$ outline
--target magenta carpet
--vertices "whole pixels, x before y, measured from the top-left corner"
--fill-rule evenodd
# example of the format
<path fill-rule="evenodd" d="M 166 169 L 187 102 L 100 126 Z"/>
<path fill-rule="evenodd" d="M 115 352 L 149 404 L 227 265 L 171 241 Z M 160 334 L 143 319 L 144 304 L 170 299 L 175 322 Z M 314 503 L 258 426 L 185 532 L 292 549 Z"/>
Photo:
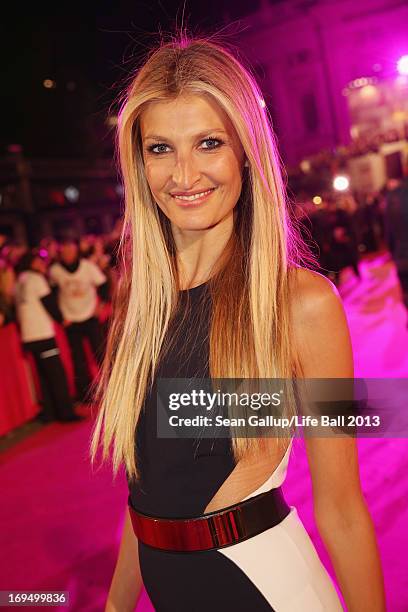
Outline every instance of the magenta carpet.
<path fill-rule="evenodd" d="M 52 609 L 94 612 L 103 610 L 116 557 L 127 496 L 125 479 L 122 472 L 114 482 L 108 467 L 91 472 L 87 453 L 91 423 L 90 419 L 79 424 L 53 424 L 44 427 L 0 456 L 0 489 L 3 495 L 0 510 L 0 590 L 69 590 L 70 606 Z M 406 315 L 402 306 L 394 268 L 385 256 L 360 264 L 363 278 L 360 284 L 350 275 L 344 274 L 341 292 L 345 302 L 355 352 L 356 376 L 375 377 L 408 377 L 408 333 L 405 327 Z M 403 439 L 359 440 L 359 453 L 363 488 L 376 528 L 385 575 L 388 610 L 392 612 L 408 612 L 408 575 L 406 557 L 408 545 L 408 439 Z M 331 571 L 327 557 L 319 540 L 312 518 L 310 479 L 302 441 L 295 441 L 284 490 L 289 503 L 296 506 L 327 567 Z M 152 608 L 144 593 L 137 612 L 150 612 Z"/>

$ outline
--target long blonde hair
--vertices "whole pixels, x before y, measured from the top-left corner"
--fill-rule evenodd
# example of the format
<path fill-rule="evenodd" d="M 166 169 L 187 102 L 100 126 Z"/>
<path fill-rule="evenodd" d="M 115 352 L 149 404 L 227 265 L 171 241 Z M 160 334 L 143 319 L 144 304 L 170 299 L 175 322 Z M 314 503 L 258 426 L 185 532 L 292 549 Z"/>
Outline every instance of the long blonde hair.
<path fill-rule="evenodd" d="M 301 261 L 302 247 L 288 213 L 280 162 L 270 119 L 259 88 L 249 69 L 243 66 L 231 50 L 206 38 L 182 38 L 163 43 L 151 53 L 130 84 L 119 118 L 117 137 L 119 157 L 125 192 L 125 219 L 121 250 L 130 254 L 123 282 L 124 290 L 111 331 L 107 358 L 100 387 L 101 403 L 91 442 L 91 456 L 94 461 L 100 442 L 105 459 L 112 448 L 113 469 L 115 474 L 123 461 L 129 476 L 137 476 L 134 437 L 139 416 L 147 392 L 153 381 L 167 329 L 177 308 L 179 284 L 174 243 L 169 222 L 154 201 L 145 176 L 140 139 L 139 117 L 142 111 L 153 101 L 169 101 L 185 93 L 209 97 L 223 109 L 234 126 L 249 163 L 243 178 L 242 192 L 235 209 L 234 231 L 223 257 L 223 264 L 209 283 L 213 303 L 209 342 L 210 350 L 209 365 L 211 378 L 288 378 L 294 376 L 296 365 L 291 349 L 289 302 L 290 269 Z M 257 444 L 257 440 L 233 439 L 234 456 L 237 460 Z"/>

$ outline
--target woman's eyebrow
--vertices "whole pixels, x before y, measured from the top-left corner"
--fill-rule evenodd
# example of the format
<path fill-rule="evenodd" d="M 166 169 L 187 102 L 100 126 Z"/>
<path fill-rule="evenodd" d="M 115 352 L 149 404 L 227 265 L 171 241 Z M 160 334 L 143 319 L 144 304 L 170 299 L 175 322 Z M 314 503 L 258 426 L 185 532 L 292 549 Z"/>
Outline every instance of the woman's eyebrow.
<path fill-rule="evenodd" d="M 213 129 L 209 128 L 209 129 L 202 131 L 201 132 L 197 134 L 192 136 L 192 139 L 196 139 L 217 133 L 221 133 L 226 134 L 225 130 L 218 128 Z M 162 136 L 155 134 L 146 134 L 143 140 L 152 139 L 152 140 L 163 141 L 171 142 L 171 139 L 164 136 Z"/>

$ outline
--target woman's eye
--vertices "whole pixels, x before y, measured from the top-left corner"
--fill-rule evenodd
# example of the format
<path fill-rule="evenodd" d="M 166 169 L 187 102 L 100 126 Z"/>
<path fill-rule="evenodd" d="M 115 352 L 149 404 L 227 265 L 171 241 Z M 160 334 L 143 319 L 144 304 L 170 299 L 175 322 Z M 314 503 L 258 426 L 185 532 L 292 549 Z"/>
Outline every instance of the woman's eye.
<path fill-rule="evenodd" d="M 164 153 L 167 151 L 161 150 L 157 151 L 154 149 L 166 148 L 167 146 L 166 144 L 160 143 L 159 144 L 153 145 L 152 145 L 147 149 L 151 152 L 158 154 Z"/>
<path fill-rule="evenodd" d="M 215 143 L 215 146 L 203 147 L 206 149 L 214 149 L 219 147 L 222 143 L 222 141 L 218 139 L 214 138 L 209 138 L 204 140 L 203 139 L 202 143 Z"/>

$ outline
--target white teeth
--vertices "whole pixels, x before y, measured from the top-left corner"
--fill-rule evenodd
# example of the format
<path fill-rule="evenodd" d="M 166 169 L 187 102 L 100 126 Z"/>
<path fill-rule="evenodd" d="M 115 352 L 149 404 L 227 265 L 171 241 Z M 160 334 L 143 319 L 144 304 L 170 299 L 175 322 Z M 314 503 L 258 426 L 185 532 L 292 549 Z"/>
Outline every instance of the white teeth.
<path fill-rule="evenodd" d="M 206 195 L 212 191 L 214 189 L 209 189 L 211 190 L 206 191 L 190 196 L 181 196 L 183 195 L 176 196 L 172 196 L 175 197 L 176 199 L 180 199 L 188 201 L 193 201 L 202 197 L 205 195 Z"/>

